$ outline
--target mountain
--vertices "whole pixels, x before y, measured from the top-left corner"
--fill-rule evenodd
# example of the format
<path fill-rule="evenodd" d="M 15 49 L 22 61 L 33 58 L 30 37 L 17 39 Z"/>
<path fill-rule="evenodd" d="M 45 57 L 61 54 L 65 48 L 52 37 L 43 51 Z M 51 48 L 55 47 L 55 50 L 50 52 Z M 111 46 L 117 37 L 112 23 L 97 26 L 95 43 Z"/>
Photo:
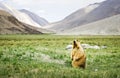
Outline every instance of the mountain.
<path fill-rule="evenodd" d="M 30 17 L 31 17 L 31 19 L 37 23 L 42 26 L 48 25 L 49 24 L 48 21 L 41 17 L 40 17 L 32 12 L 29 11 L 25 9 L 24 9 L 20 10 L 20 11 L 26 14 Z"/>
<path fill-rule="evenodd" d="M 108 18 L 106 18 L 102 20 L 101 20 L 95 22 L 80 26 L 74 28 L 58 34 L 71 35 L 120 35 L 120 14 L 117 15 L 115 15 Z"/>
<path fill-rule="evenodd" d="M 33 21 L 31 17 L 25 13 L 21 12 L 17 10 L 12 7 L 11 7 L 4 3 L 0 3 L 0 10 L 4 10 L 8 12 L 12 15 L 17 19 L 22 22 L 36 27 L 41 27 L 39 24 L 34 21 Z"/>
<path fill-rule="evenodd" d="M 0 34 L 42 34 L 42 32 L 37 28 L 24 23 L 20 22 L 13 16 L 5 11 L 1 10 L 0 11 Z"/>
<path fill-rule="evenodd" d="M 92 4 L 75 12 L 68 16 L 64 19 L 58 22 L 48 25 L 46 28 L 54 30 L 56 30 L 56 32 L 62 32 L 73 28 L 79 26 L 94 22 L 100 20 L 104 19 L 105 18 L 110 17 L 115 15 L 120 14 L 120 0 L 107 0 L 101 3 L 98 3 Z"/>

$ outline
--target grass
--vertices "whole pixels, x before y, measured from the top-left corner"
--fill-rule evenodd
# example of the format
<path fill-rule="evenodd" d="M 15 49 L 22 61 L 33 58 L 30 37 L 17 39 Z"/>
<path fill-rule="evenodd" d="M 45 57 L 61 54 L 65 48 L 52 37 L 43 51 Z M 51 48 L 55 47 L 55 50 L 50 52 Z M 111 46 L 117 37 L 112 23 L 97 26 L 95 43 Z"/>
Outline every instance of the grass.
<path fill-rule="evenodd" d="M 69 36 L 49 35 L 0 35 L 0 78 L 120 78 L 120 36 Z M 75 39 L 77 39 L 81 41 L 81 43 L 86 43 L 86 44 L 103 46 L 103 45 L 107 46 L 107 48 L 101 49 L 85 49 L 85 51 L 87 55 L 87 67 L 85 70 L 81 69 L 77 69 L 72 67 L 71 64 L 70 55 L 70 51 L 66 50 L 65 49 L 66 46 L 74 40 Z"/>

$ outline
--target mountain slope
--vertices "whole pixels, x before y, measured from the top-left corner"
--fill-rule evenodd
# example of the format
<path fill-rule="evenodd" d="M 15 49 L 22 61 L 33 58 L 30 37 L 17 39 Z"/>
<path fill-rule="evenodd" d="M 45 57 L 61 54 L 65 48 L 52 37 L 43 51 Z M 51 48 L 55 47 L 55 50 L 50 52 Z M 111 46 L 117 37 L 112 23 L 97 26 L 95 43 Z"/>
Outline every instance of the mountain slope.
<path fill-rule="evenodd" d="M 1 3 L 0 4 L 0 9 L 3 10 L 4 10 L 10 13 L 11 14 L 20 21 L 27 24 L 38 27 L 42 27 L 41 26 L 32 20 L 31 17 L 28 16 L 28 15 L 17 10 L 12 7 L 8 6 L 7 4 Z"/>
<path fill-rule="evenodd" d="M 10 14 L 2 10 L 0 10 L 0 34 L 42 34 L 42 32 L 37 29 L 39 28 L 33 27 L 31 26 L 18 21 L 17 19 Z"/>
<path fill-rule="evenodd" d="M 108 0 L 106 1 L 105 1 L 99 4 L 99 3 L 91 5 L 88 6 L 82 9 L 81 9 L 65 18 L 65 19 L 59 22 L 52 24 L 51 25 L 46 27 L 47 28 L 55 30 L 61 32 L 61 31 L 65 31 L 69 29 L 71 29 L 78 26 L 83 25 L 97 21 L 114 15 L 120 14 L 120 0 Z"/>
<path fill-rule="evenodd" d="M 119 15 L 115 15 L 113 16 L 99 21 L 91 23 L 81 26 L 76 27 L 74 28 L 58 34 L 62 34 L 66 35 L 64 34 L 71 35 L 120 35 L 120 13 Z"/>
<path fill-rule="evenodd" d="M 20 11 L 28 15 L 30 16 L 28 17 L 31 17 L 33 21 L 34 21 L 40 25 L 43 26 L 48 25 L 48 21 L 41 17 L 40 17 L 37 15 L 27 10 L 23 9 L 21 10 Z"/>

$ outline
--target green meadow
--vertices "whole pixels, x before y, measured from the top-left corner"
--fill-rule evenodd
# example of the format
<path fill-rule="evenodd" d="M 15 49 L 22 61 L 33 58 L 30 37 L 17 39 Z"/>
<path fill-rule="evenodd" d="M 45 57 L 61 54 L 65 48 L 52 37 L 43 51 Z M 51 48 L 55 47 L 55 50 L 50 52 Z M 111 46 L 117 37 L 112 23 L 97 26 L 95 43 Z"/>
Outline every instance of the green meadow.
<path fill-rule="evenodd" d="M 120 78 L 120 36 L 70 36 L 50 35 L 0 35 L 0 78 Z M 82 44 L 86 44 L 102 46 L 107 46 L 106 48 L 94 49 L 91 48 L 85 49 L 85 52 L 87 56 L 87 65 L 86 69 L 82 69 L 74 68 L 71 66 L 70 52 L 70 50 L 66 50 L 65 47 L 75 39 L 78 39 Z"/>

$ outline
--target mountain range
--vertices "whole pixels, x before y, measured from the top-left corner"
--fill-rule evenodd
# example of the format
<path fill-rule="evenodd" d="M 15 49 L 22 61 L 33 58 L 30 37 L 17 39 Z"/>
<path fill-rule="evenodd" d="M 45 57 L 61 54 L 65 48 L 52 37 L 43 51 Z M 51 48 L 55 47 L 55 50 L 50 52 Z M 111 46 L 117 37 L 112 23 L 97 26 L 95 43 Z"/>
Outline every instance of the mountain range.
<path fill-rule="evenodd" d="M 6 11 L 12 15 L 17 19 L 22 22 L 36 27 L 42 27 L 43 25 L 47 25 L 48 23 L 48 21 L 42 18 L 31 12 L 27 10 L 20 10 L 20 11 L 15 9 L 15 8 L 12 7 L 4 3 L 0 3 L 0 8 L 1 10 L 5 10 Z"/>
<path fill-rule="evenodd" d="M 119 32 L 118 28 L 120 29 L 120 26 L 119 21 L 115 20 L 115 18 L 116 17 L 117 18 L 118 18 L 119 20 L 120 17 L 117 17 L 116 16 L 117 15 L 120 16 L 117 14 L 120 14 L 120 0 L 106 0 L 106 1 L 99 3 L 92 4 L 87 6 L 84 8 L 80 9 L 77 11 L 71 14 L 62 20 L 55 23 L 50 24 L 44 28 L 55 30 L 57 34 L 58 33 L 62 34 L 63 32 L 63 35 L 69 31 L 71 31 L 68 34 L 72 33 L 71 34 L 78 32 L 77 33 L 81 34 L 87 34 L 92 35 L 94 34 L 99 35 L 110 34 L 109 32 L 114 32 L 113 31 L 113 30 L 109 30 L 109 28 L 110 27 L 114 28 L 114 31 L 116 31 L 117 35 L 119 34 L 120 36 L 120 31 Z M 101 23 L 105 23 L 105 22 L 107 19 L 105 18 L 108 18 L 109 21 L 110 18 L 111 21 L 114 20 L 113 21 L 118 24 L 114 24 L 113 22 L 110 22 L 108 24 L 104 24 L 98 25 Z M 101 30 L 105 25 L 106 29 L 108 29 L 108 30 L 103 30 L 104 33 L 99 33 L 96 31 L 99 30 L 99 29 Z M 85 33 L 82 32 L 84 31 L 81 31 L 82 29 L 80 28 L 84 28 L 84 30 Z M 86 24 L 88 27 L 88 24 L 90 24 L 88 28 L 87 26 L 86 28 Z M 96 22 L 98 21 L 102 20 L 101 21 L 103 22 Z M 91 31 L 95 32 L 90 34 Z M 113 19 L 112 18 L 113 17 L 111 16 L 115 16 Z M 93 23 L 94 25 L 95 23 L 95 28 L 94 27 Z M 112 25 L 112 26 L 108 26 L 108 25 Z M 105 20 L 103 20 L 104 18 Z M 93 30 L 91 30 L 92 28 Z M 97 30 L 96 30 L 94 29 L 97 29 Z M 106 31 L 110 31 L 108 32 Z M 110 17 L 109 19 L 110 16 L 111 18 Z"/>
<path fill-rule="evenodd" d="M 101 20 L 91 23 L 80 26 L 78 26 L 72 29 L 70 29 L 61 33 L 58 34 L 60 34 L 64 35 L 62 34 L 67 35 L 120 35 L 120 14 L 119 14 L 117 15 L 116 15 L 106 18 L 102 20 Z"/>
<path fill-rule="evenodd" d="M 0 10 L 0 34 L 29 34 L 27 33 L 32 34 L 42 34 L 42 32 L 38 30 L 37 29 L 37 28 L 26 24 L 19 21 L 13 16 L 10 14 L 2 10 Z"/>
<path fill-rule="evenodd" d="M 14 9 L 14 8 L 7 5 L 8 4 L 0 3 L 0 34 L 36 34 L 49 33 L 53 33 L 52 31 L 45 29 L 44 29 L 41 27 L 48 24 L 48 21 L 41 17 L 40 17 L 37 15 L 29 11 L 24 9 L 25 10 L 19 10 L 21 11 Z"/>
<path fill-rule="evenodd" d="M 8 6 L 7 4 L 1 3 L 0 4 L 0 34 L 35 34 L 50 33 L 54 33 L 62 35 L 120 35 L 120 0 L 106 0 L 106 1 L 99 3 L 97 3 L 91 4 L 81 9 L 80 9 L 66 17 L 62 20 L 57 22 L 51 23 L 50 23 L 46 20 L 44 18 L 40 17 L 34 13 L 25 9 L 17 10 L 12 7 Z M 53 31 L 55 32 L 52 32 Z"/>
<path fill-rule="evenodd" d="M 25 9 L 21 9 L 20 12 L 22 12 L 26 14 L 35 22 L 41 26 L 44 26 L 49 24 L 49 22 L 45 19 L 41 17 L 36 14 Z"/>

